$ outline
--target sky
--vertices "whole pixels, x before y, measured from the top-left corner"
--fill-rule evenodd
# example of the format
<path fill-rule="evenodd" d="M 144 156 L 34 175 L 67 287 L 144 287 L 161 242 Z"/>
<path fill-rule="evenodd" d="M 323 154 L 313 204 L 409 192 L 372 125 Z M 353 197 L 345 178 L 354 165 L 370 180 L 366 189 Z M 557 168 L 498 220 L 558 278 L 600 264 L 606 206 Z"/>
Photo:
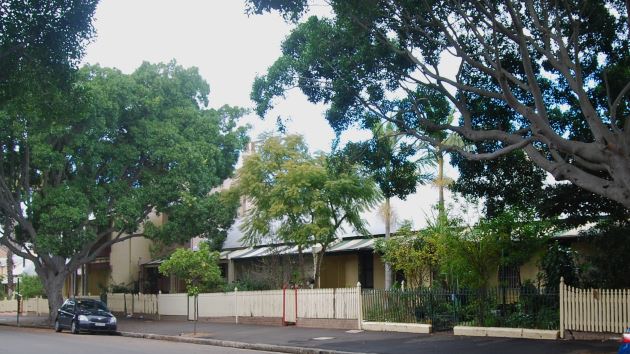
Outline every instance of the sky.
<path fill-rule="evenodd" d="M 132 73 L 144 60 L 154 63 L 175 60 L 184 67 L 195 66 L 210 86 L 210 107 L 217 108 L 225 104 L 249 108 L 254 107 L 249 97 L 252 84 L 256 75 L 264 75 L 267 69 L 281 54 L 280 46 L 282 41 L 290 32 L 292 25 L 285 23 L 278 14 L 246 15 L 244 0 L 217 1 L 191 0 L 101 0 L 95 16 L 96 37 L 87 47 L 83 62 L 108 67 L 115 67 L 126 73 Z M 303 134 L 311 150 L 329 151 L 334 134 L 323 116 L 325 106 L 312 104 L 297 90 L 291 90 L 284 99 L 277 100 L 276 108 L 263 120 L 254 114 L 250 114 L 243 118 L 242 123 L 252 125 L 250 136 L 253 140 L 262 132 L 274 130 L 277 116 L 286 121 L 287 133 Z M 412 220 L 416 227 L 422 227 L 437 201 L 437 188 L 430 186 L 420 186 L 417 192 L 403 201 L 396 199 L 392 201 L 398 220 Z M 342 141 L 368 139 L 369 133 L 353 130 L 344 134 Z M 385 229 L 375 211 L 367 217 L 372 230 Z M 457 178 L 457 171 L 449 167 L 445 173 L 452 178 Z M 325 15 L 325 8 L 315 8 L 316 15 Z M 475 218 L 474 213 L 464 217 Z"/>

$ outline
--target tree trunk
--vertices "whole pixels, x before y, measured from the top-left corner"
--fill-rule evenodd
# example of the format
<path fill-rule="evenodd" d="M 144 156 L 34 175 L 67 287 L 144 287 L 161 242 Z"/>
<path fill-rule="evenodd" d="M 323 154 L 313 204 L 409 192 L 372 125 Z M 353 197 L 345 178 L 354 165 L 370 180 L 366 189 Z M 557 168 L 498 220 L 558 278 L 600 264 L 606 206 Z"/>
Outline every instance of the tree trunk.
<path fill-rule="evenodd" d="M 390 236 L 391 228 L 391 211 L 390 198 L 386 198 L 385 201 L 385 237 L 386 241 Z M 385 261 L 384 278 L 385 276 L 385 288 L 386 290 L 391 288 L 393 284 L 393 274 L 391 264 Z"/>
<path fill-rule="evenodd" d="M 437 176 L 438 184 L 439 195 L 438 204 L 438 214 L 441 220 L 445 215 L 444 185 L 445 184 L 444 177 L 444 157 L 442 152 L 438 150 L 438 160 L 437 158 L 438 166 L 438 178 Z"/>
<path fill-rule="evenodd" d="M 302 284 L 306 284 L 306 275 L 304 258 L 302 246 L 298 246 L 298 260 L 300 272 L 300 275 Z"/>
<path fill-rule="evenodd" d="M 36 265 L 35 270 L 43 284 L 48 301 L 49 313 L 48 320 L 51 325 L 56 317 L 57 311 L 61 306 L 63 302 L 63 295 L 62 293 L 65 280 L 69 273 L 65 270 L 58 271 L 53 269 Z"/>
<path fill-rule="evenodd" d="M 7 251 L 6 258 L 7 256 L 7 293 L 8 297 L 12 296 L 15 289 L 14 286 L 14 277 L 13 270 L 14 266 L 13 257 L 13 253 L 9 247 L 6 247 Z M 8 217 L 4 225 L 4 232 L 6 236 L 7 241 L 13 237 L 14 225 L 13 220 Z"/>
<path fill-rule="evenodd" d="M 320 288 L 321 267 L 321 266 L 326 248 L 322 247 L 321 251 L 317 253 L 317 259 L 314 265 L 314 287 L 316 288 Z"/>
<path fill-rule="evenodd" d="M 8 297 L 12 297 L 14 290 L 14 277 L 13 270 L 14 266 L 13 257 L 13 252 L 9 249 L 7 249 L 7 256 L 6 254 L 7 260 L 7 293 Z"/>

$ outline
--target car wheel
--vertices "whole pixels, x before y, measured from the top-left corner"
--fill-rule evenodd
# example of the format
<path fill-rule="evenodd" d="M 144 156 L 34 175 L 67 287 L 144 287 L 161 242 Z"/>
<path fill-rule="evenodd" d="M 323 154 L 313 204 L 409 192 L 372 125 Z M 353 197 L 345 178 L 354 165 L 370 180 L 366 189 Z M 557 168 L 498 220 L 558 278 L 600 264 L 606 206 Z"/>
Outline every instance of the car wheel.
<path fill-rule="evenodd" d="M 77 324 L 76 321 L 72 321 L 71 326 L 71 333 L 73 334 L 77 334 L 79 333 L 79 329 Z"/>
<path fill-rule="evenodd" d="M 62 330 L 61 326 L 58 319 L 56 319 L 54 324 L 54 328 L 55 332 L 61 332 Z"/>

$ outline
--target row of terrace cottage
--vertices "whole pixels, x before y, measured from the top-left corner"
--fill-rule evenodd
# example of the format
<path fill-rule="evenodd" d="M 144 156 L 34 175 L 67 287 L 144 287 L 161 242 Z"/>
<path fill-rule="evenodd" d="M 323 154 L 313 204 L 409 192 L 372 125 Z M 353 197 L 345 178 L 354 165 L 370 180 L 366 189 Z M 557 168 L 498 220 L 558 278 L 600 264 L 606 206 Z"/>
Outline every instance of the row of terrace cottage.
<path fill-rule="evenodd" d="M 105 251 L 94 261 L 77 270 L 76 274 L 67 280 L 63 296 L 80 295 L 95 295 L 107 292 L 126 291 L 145 293 L 177 293 L 185 291 L 184 283 L 174 277 L 166 277 L 158 273 L 158 268 L 163 258 L 151 256 L 156 247 L 150 240 L 139 237 L 115 244 Z M 300 269 L 300 265 L 297 246 L 282 244 L 267 244 L 249 248 L 241 242 L 240 220 L 236 221 L 222 247 L 220 265 L 224 279 L 229 283 L 244 283 L 266 284 L 268 288 L 280 288 L 284 285 L 291 285 Z M 358 236 L 352 233 L 343 235 L 327 249 L 322 264 L 319 288 L 335 288 L 354 287 L 359 281 L 364 288 L 383 289 L 385 284 L 384 273 L 384 264 L 379 254 L 374 249 L 376 240 L 385 233 L 376 226 L 371 228 L 371 237 Z M 539 257 L 535 256 L 529 261 L 519 267 L 497 269 L 496 277 L 490 280 L 490 285 L 505 284 L 510 287 L 517 287 L 529 280 L 536 282 L 539 271 L 538 265 Z M 584 243 L 578 228 L 555 236 L 553 239 L 580 249 Z M 314 255 L 319 249 L 310 247 L 302 251 L 305 274 L 313 274 Z M 201 240 L 193 239 L 188 244 L 176 246 L 195 249 Z M 151 215 L 152 221 L 157 224 L 166 222 L 165 216 Z M 402 274 L 396 274 L 396 281 L 400 282 L 404 279 Z"/>
<path fill-rule="evenodd" d="M 169 252 L 178 247 L 196 248 L 201 240 L 195 238 L 186 244 L 162 246 L 142 237 L 136 237 L 113 245 L 103 250 L 94 261 L 81 267 L 75 274 L 67 279 L 63 296 L 98 294 L 109 292 L 176 293 L 186 291 L 183 282 L 173 277 L 166 277 L 159 274 L 158 267 Z M 320 250 L 315 246 L 302 250 L 302 262 L 299 261 L 298 249 L 294 245 L 267 243 L 251 248 L 242 242 L 241 221 L 248 208 L 248 200 L 242 199 L 239 215 L 222 246 L 220 264 L 224 280 L 229 283 L 247 283 L 266 284 L 267 288 L 280 288 L 293 282 L 297 273 L 303 270 L 304 274 L 313 274 L 314 255 Z M 363 216 L 368 222 L 369 237 L 359 236 L 349 228 L 342 230 L 337 241 L 326 250 L 321 269 L 320 288 L 335 288 L 354 287 L 359 281 L 365 289 L 383 289 L 385 285 L 385 266 L 378 253 L 374 251 L 375 240 L 384 236 L 385 227 L 376 210 Z M 537 281 L 539 254 L 519 267 L 504 267 L 497 270 L 496 276 L 488 280 L 491 286 L 501 284 L 516 288 L 528 280 Z M 581 248 L 580 228 L 554 236 L 555 240 Z M 153 224 L 160 225 L 167 222 L 167 216 L 153 214 L 148 217 Z M 253 152 L 255 143 L 250 143 L 244 156 Z M 220 188 L 225 189 L 230 187 L 232 181 L 227 179 Z M 395 274 L 395 280 L 400 283 L 404 280 L 402 274 Z"/>

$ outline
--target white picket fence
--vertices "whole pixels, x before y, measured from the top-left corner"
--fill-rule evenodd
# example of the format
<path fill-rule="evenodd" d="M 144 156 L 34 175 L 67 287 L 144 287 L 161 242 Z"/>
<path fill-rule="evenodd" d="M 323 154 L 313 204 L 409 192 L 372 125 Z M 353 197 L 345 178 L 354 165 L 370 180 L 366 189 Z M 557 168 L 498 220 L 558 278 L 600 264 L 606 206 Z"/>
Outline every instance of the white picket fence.
<path fill-rule="evenodd" d="M 564 331 L 568 330 L 594 332 L 600 332 L 621 333 L 630 326 L 630 289 L 583 289 L 567 286 L 562 278 L 560 285 L 560 335 L 564 339 Z"/>
<path fill-rule="evenodd" d="M 201 318 L 231 317 L 237 322 L 239 318 L 248 317 L 279 318 L 286 322 L 296 322 L 299 318 L 318 319 L 329 319 L 360 320 L 361 310 L 360 311 L 361 291 L 359 286 L 354 288 L 320 289 L 295 289 L 260 291 L 235 291 L 223 293 L 208 293 L 199 295 L 197 307 L 194 303 L 194 299 L 183 293 L 173 294 L 107 294 L 107 304 L 111 311 L 128 315 L 143 315 L 156 317 L 163 316 L 185 316 L 190 319 Z M 23 312 L 42 314 L 48 314 L 48 302 L 44 299 L 37 298 L 23 301 Z M 17 300 L 2 300 L 0 304 L 0 312 L 17 312 Z M 80 296 L 84 298 L 100 299 L 100 296 Z M 197 314 L 195 308 L 199 309 Z"/>
<path fill-rule="evenodd" d="M 298 317 L 303 318 L 334 319 L 358 319 L 359 315 L 360 287 L 353 288 L 323 289 L 299 289 L 297 293 L 297 309 Z"/>
<path fill-rule="evenodd" d="M 38 297 L 37 298 L 23 299 L 22 302 L 21 313 L 33 313 L 39 315 L 48 315 L 48 300 Z M 0 313 L 6 312 L 15 313 L 18 311 L 18 304 L 17 300 L 13 299 L 6 299 L 4 300 L 0 300 Z"/>
<path fill-rule="evenodd" d="M 257 317 L 280 318 L 287 322 L 296 322 L 299 318 L 318 319 L 333 319 L 356 320 L 360 319 L 360 287 L 354 288 L 322 289 L 295 289 L 260 291 L 235 291 L 227 293 L 200 294 L 198 299 L 199 317 L 234 317 L 237 323 L 239 317 Z M 181 305 L 171 314 L 188 315 L 190 319 L 195 317 L 191 312 L 195 308 L 190 302 L 188 312 Z M 160 306 L 160 314 L 164 314 Z"/>

